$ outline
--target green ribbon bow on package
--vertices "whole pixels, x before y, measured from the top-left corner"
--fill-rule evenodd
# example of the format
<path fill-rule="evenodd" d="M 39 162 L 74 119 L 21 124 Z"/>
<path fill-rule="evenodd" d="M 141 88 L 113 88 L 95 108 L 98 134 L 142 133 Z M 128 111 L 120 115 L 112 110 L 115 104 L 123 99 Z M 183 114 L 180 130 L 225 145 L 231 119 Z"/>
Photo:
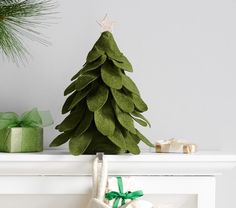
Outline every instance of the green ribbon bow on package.
<path fill-rule="evenodd" d="M 13 112 L 0 112 L 0 129 L 16 127 L 40 127 L 40 128 L 48 126 L 52 124 L 53 124 L 53 120 L 49 111 L 38 111 L 37 108 L 34 108 L 30 111 L 28 111 L 24 113 L 20 116 L 17 114 Z"/>
<path fill-rule="evenodd" d="M 30 111 L 25 112 L 21 116 L 13 112 L 0 112 L 0 151 L 7 152 L 29 152 L 42 151 L 43 147 L 43 130 L 42 128 L 53 124 L 53 120 L 49 111 L 39 111 L 35 108 Z"/>
<path fill-rule="evenodd" d="M 122 177 L 118 176 L 120 177 L 117 177 L 117 181 L 119 190 L 119 192 L 113 191 L 106 193 L 105 196 L 106 199 L 111 200 L 115 199 L 114 203 L 112 208 L 118 208 L 120 200 L 122 200 L 121 203 L 121 205 L 125 205 L 126 201 L 126 199 L 130 199 L 133 200 L 139 197 L 143 196 L 143 192 L 142 191 L 126 192 L 124 194 L 123 190 L 123 186 Z"/>

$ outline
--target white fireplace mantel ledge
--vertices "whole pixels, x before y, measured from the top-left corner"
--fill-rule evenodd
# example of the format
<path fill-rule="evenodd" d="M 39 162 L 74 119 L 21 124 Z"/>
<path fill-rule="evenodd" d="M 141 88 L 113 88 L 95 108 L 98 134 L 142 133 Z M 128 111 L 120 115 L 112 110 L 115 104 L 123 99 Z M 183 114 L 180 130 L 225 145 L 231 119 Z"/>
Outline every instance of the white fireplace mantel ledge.
<path fill-rule="evenodd" d="M 197 176 L 201 175 L 206 176 L 211 176 L 218 175 L 225 171 L 236 167 L 236 154 L 210 151 L 203 151 L 192 154 L 171 154 L 143 153 L 139 155 L 132 155 L 128 154 L 120 155 L 105 155 L 104 157 L 109 163 L 109 175 L 153 175 L 168 176 L 188 175 Z M 91 175 L 91 165 L 95 156 L 91 155 L 71 156 L 68 152 L 61 150 L 46 150 L 39 153 L 0 153 L 0 175 L 66 175 L 64 176 L 73 175 Z"/>

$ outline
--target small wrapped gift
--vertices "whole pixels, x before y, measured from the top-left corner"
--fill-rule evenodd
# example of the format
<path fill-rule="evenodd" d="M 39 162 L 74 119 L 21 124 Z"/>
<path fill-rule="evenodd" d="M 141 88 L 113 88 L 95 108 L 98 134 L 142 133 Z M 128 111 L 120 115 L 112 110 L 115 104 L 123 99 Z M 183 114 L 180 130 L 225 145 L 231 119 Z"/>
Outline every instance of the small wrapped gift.
<path fill-rule="evenodd" d="M 35 107 L 32 111 L 26 112 L 20 116 L 12 112 L 0 113 L 0 152 L 37 152 L 43 150 L 43 127 L 51 125 L 53 121 L 49 112 L 38 111 Z"/>
<path fill-rule="evenodd" d="M 160 140 L 156 142 L 155 148 L 157 153 L 183 153 L 187 154 L 196 152 L 197 150 L 197 146 L 194 144 L 190 143 L 186 141 L 174 139 L 171 139 L 167 140 Z"/>
<path fill-rule="evenodd" d="M 105 195 L 106 201 L 105 201 L 110 207 L 115 208 L 123 207 L 126 203 L 130 203 L 131 201 L 140 197 L 143 196 L 143 192 L 140 190 L 137 191 L 136 186 L 132 177 L 123 177 L 117 176 L 119 177 L 112 177 L 109 179 L 108 180 L 106 193 Z"/>

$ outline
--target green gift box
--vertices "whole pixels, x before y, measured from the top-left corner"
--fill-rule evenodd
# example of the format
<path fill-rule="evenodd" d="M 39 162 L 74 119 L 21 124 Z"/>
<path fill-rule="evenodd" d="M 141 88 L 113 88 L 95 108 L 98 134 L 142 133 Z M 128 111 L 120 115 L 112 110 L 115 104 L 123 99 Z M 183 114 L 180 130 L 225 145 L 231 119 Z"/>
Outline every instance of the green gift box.
<path fill-rule="evenodd" d="M 38 152 L 43 150 L 43 128 L 33 127 L 14 127 L 12 128 L 7 128 L 0 130 L 0 151 L 5 152 Z"/>
<path fill-rule="evenodd" d="M 39 111 L 35 108 L 32 110 L 24 113 L 20 116 L 13 112 L 0 112 L 0 152 L 38 152 L 43 150 L 43 127 L 51 125 L 53 122 L 51 115 L 48 111 Z"/>

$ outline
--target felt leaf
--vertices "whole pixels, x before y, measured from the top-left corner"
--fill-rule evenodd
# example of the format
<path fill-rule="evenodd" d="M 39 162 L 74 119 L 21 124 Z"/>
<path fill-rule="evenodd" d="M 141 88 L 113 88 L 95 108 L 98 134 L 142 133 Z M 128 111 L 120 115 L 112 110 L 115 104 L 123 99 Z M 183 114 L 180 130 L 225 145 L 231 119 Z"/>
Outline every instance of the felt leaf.
<path fill-rule="evenodd" d="M 75 111 L 79 111 L 83 110 L 83 113 L 85 111 L 86 103 L 85 104 L 86 100 L 84 99 L 83 99 L 72 109 L 71 109 L 70 113 L 71 111 L 71 113 Z"/>
<path fill-rule="evenodd" d="M 115 90 L 116 89 L 111 89 L 112 94 L 118 106 L 124 111 L 129 113 L 133 111 L 134 109 L 134 105 L 132 100 L 121 91 Z"/>
<path fill-rule="evenodd" d="M 154 145 L 143 135 L 136 129 L 136 134 L 140 140 L 141 140 L 147 145 L 151 147 L 154 147 Z"/>
<path fill-rule="evenodd" d="M 113 143 L 105 136 L 99 133 L 95 134 L 97 135 L 94 135 L 93 139 L 89 146 L 88 147 L 85 152 L 85 154 L 96 154 L 98 152 L 104 152 L 104 154 L 114 154 L 125 153 L 120 148 Z"/>
<path fill-rule="evenodd" d="M 87 87 L 80 91 L 78 91 L 71 104 L 69 108 L 69 110 L 73 109 L 82 99 L 86 97 L 93 88 L 88 86 L 89 87 Z"/>
<path fill-rule="evenodd" d="M 129 61 L 126 56 L 123 55 L 121 61 L 118 60 L 119 62 L 126 63 L 126 65 L 128 65 L 131 69 L 133 71 L 131 63 Z"/>
<path fill-rule="evenodd" d="M 87 105 L 90 111 L 94 112 L 100 109 L 106 102 L 108 98 L 109 92 L 109 90 L 104 85 L 100 85 L 97 90 L 92 93 L 90 93 L 90 94 L 87 98 Z"/>
<path fill-rule="evenodd" d="M 71 105 L 74 99 L 77 94 L 77 92 L 75 92 L 69 96 L 66 100 L 62 108 L 62 114 L 64 114 L 70 111 L 69 108 Z"/>
<path fill-rule="evenodd" d="M 81 77 L 80 75 L 76 81 L 76 87 L 75 85 L 76 90 L 80 91 L 81 90 L 88 86 L 88 85 L 96 79 L 97 79 L 97 77 L 92 75 L 81 75 Z"/>
<path fill-rule="evenodd" d="M 71 81 L 75 80 L 78 77 L 83 73 L 93 70 L 97 69 L 98 68 L 106 61 L 107 57 L 106 55 L 103 55 L 101 56 L 96 60 L 93 62 L 85 64 L 85 66 L 77 73 L 71 78 Z"/>
<path fill-rule="evenodd" d="M 134 134 L 130 133 L 130 134 L 137 145 L 138 143 L 139 145 L 140 140 L 138 136 Z"/>
<path fill-rule="evenodd" d="M 70 139 L 71 135 L 71 133 L 63 133 L 59 135 L 50 143 L 50 147 L 54 147 L 59 146 L 65 143 Z"/>
<path fill-rule="evenodd" d="M 148 108 L 146 104 L 139 95 L 132 93 L 131 95 L 133 102 L 135 106 L 139 111 L 143 112 L 148 110 Z"/>
<path fill-rule="evenodd" d="M 91 132 L 90 131 L 86 131 L 84 134 L 76 136 L 71 138 L 69 142 L 69 148 L 70 152 L 74 155 L 79 155 L 84 153 L 87 147 L 88 147 L 92 140 L 92 136 L 93 136 Z"/>
<path fill-rule="evenodd" d="M 120 52 L 114 50 L 114 49 L 112 50 L 107 50 L 106 53 L 109 58 L 109 59 L 118 61 L 119 62 L 125 62 L 124 55 Z"/>
<path fill-rule="evenodd" d="M 126 144 L 126 148 L 130 153 L 135 154 L 140 154 L 140 150 L 136 142 L 127 130 L 126 133 L 124 135 Z"/>
<path fill-rule="evenodd" d="M 56 130 L 57 128 L 60 132 L 64 131 L 67 131 L 72 129 L 76 127 L 83 117 L 84 116 L 84 112 L 85 108 L 81 106 L 82 107 L 77 110 L 72 112 L 63 120 L 61 124 L 56 127 Z"/>
<path fill-rule="evenodd" d="M 80 74 L 81 76 L 81 71 L 82 69 L 78 71 L 71 79 L 71 81 L 72 81 L 79 77 Z"/>
<path fill-rule="evenodd" d="M 108 137 L 110 140 L 112 142 L 122 149 L 124 149 L 125 151 L 126 147 L 125 141 L 123 135 L 119 129 L 117 128 L 116 128 L 113 135 L 112 136 L 108 136 Z"/>
<path fill-rule="evenodd" d="M 88 110 L 86 110 L 85 114 L 82 121 L 80 123 L 76 129 L 76 130 L 74 134 L 76 136 L 78 136 L 84 133 L 90 126 L 93 120 L 93 113 Z"/>
<path fill-rule="evenodd" d="M 100 75 L 100 70 L 101 72 L 100 68 L 99 66 L 99 68 L 94 70 L 82 73 L 80 74 L 82 75 L 86 75 L 93 76 L 98 78 Z"/>
<path fill-rule="evenodd" d="M 112 102 L 113 108 L 114 108 L 117 119 L 122 126 L 129 131 L 135 134 L 136 134 L 136 132 L 133 121 L 132 117 L 127 113 L 124 112 L 120 110 L 116 103 L 114 102 Z"/>
<path fill-rule="evenodd" d="M 107 57 L 104 53 L 103 55 L 98 58 L 98 59 L 93 62 L 85 64 L 85 66 L 81 69 L 81 73 L 87 72 L 98 68 L 99 67 L 103 64 L 104 64 L 107 58 Z"/>
<path fill-rule="evenodd" d="M 112 136 L 114 132 L 115 128 L 114 116 L 112 107 L 110 105 L 108 101 L 102 108 L 97 111 L 95 111 L 94 116 L 95 123 L 98 130 L 100 132 L 104 135 L 108 136 Z"/>
<path fill-rule="evenodd" d="M 122 80 L 123 86 L 131 92 L 132 92 L 139 95 L 139 91 L 136 85 L 132 80 L 131 78 L 126 75 L 122 73 Z"/>
<path fill-rule="evenodd" d="M 75 87 L 77 80 L 73 82 L 65 89 L 64 93 L 64 97 L 65 96 L 69 94 L 75 90 Z"/>
<path fill-rule="evenodd" d="M 134 111 L 131 113 L 132 115 L 141 119 L 145 121 L 149 126 L 150 128 L 151 126 L 150 122 L 142 115 L 142 114 L 135 110 L 136 111 Z"/>
<path fill-rule="evenodd" d="M 101 75 L 102 79 L 106 85 L 112 88 L 119 89 L 123 88 L 122 87 L 122 79 L 120 70 L 114 66 L 114 65 L 107 61 L 102 65 L 101 70 Z"/>
<path fill-rule="evenodd" d="M 115 53 L 112 51 L 109 50 L 106 52 L 108 57 L 113 60 L 115 60 L 119 62 L 124 62 L 125 61 L 124 56 L 122 53 Z"/>
<path fill-rule="evenodd" d="M 146 122 L 140 119 L 133 117 L 132 117 L 136 122 L 145 127 L 148 125 Z"/>
<path fill-rule="evenodd" d="M 113 59 L 112 60 L 112 61 L 114 64 L 116 66 L 121 69 L 122 69 L 126 71 L 132 72 L 133 70 L 132 66 L 128 60 L 125 62 L 119 62 Z"/>
<path fill-rule="evenodd" d="M 86 61 L 86 63 L 90 63 L 96 60 L 105 53 L 104 52 L 104 51 L 101 50 L 97 48 L 96 44 L 88 54 Z"/>
<path fill-rule="evenodd" d="M 104 32 L 103 32 L 95 44 L 95 46 L 99 48 L 100 50 L 105 51 L 108 56 L 112 58 L 114 57 L 114 56 L 119 58 L 120 56 L 121 58 L 122 54 L 119 49 L 117 45 L 111 32 L 106 31 Z"/>

